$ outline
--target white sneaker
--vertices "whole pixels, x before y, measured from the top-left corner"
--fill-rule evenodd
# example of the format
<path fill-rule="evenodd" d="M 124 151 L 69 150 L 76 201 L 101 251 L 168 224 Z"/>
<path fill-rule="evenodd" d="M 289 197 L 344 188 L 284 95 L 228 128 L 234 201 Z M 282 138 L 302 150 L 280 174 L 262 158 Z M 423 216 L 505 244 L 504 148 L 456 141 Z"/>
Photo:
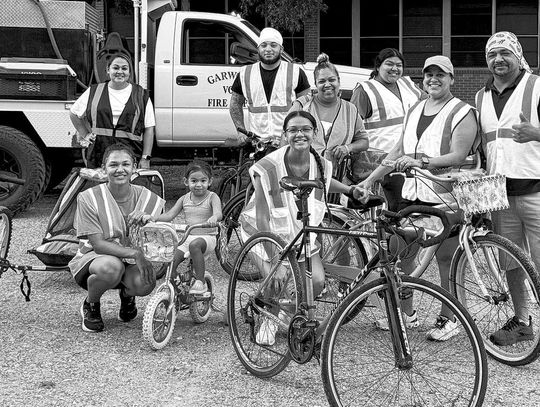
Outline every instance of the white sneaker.
<path fill-rule="evenodd" d="M 402 313 L 404 320 L 406 328 L 410 329 L 415 328 L 419 326 L 419 323 L 416 310 L 414 310 L 412 315 L 410 316 L 403 312 Z M 389 331 L 389 323 L 387 318 L 383 318 L 375 321 L 375 325 L 378 329 L 386 331 Z"/>
<path fill-rule="evenodd" d="M 439 316 L 436 321 L 435 328 L 432 329 L 427 333 L 426 338 L 430 340 L 439 341 L 445 341 L 458 334 L 459 330 L 457 321 L 452 321 L 447 318 L 443 316 Z"/>
<path fill-rule="evenodd" d="M 273 346 L 275 343 L 275 336 L 278 330 L 278 325 L 275 321 L 265 316 L 260 317 L 262 321 L 261 323 L 255 339 L 257 344 L 265 346 Z"/>

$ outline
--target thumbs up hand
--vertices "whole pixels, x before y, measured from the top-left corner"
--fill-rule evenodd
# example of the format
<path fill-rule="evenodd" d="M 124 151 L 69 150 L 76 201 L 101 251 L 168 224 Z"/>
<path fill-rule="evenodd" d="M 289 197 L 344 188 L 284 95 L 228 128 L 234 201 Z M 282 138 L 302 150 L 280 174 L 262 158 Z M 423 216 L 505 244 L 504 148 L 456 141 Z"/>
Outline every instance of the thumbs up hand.
<path fill-rule="evenodd" d="M 511 127 L 515 132 L 513 140 L 518 143 L 526 143 L 532 141 L 540 141 L 540 129 L 532 125 L 529 120 L 525 117 L 522 111 L 519 116 L 520 120 L 520 124 L 515 124 Z"/>

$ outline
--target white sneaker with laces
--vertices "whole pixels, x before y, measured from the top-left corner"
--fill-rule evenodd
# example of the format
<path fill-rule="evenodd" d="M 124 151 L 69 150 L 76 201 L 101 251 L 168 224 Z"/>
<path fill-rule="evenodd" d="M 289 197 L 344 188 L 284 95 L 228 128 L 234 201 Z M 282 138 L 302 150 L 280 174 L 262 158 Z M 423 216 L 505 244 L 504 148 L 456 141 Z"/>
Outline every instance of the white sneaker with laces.
<path fill-rule="evenodd" d="M 402 313 L 404 320 L 406 328 L 410 329 L 415 328 L 419 326 L 419 323 L 416 310 L 412 311 L 414 312 L 410 316 L 403 312 Z M 387 318 L 383 318 L 375 321 L 375 325 L 378 329 L 386 331 L 389 331 L 389 323 Z"/>
<path fill-rule="evenodd" d="M 437 341 L 445 341 L 451 338 L 459 333 L 458 323 L 454 317 L 454 322 L 443 316 L 439 316 L 436 321 L 435 328 L 431 329 L 426 335 L 427 339 Z"/>
<path fill-rule="evenodd" d="M 275 343 L 275 336 L 278 330 L 278 324 L 270 318 L 265 316 L 261 317 L 262 321 L 261 323 L 255 339 L 257 344 L 265 346 L 273 346 Z"/>
<path fill-rule="evenodd" d="M 280 326 L 273 320 L 263 315 L 261 318 L 262 321 L 256 336 L 256 343 L 260 345 L 267 346 L 273 346 L 275 343 L 275 336 Z M 281 309 L 278 314 L 279 319 L 286 324 L 290 324 L 290 317 Z"/>

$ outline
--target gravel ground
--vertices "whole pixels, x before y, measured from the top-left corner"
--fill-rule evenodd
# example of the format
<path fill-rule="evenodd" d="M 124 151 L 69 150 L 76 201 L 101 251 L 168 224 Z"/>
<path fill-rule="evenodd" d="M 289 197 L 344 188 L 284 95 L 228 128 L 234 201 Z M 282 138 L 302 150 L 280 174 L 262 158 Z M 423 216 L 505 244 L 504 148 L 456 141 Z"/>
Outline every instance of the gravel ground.
<path fill-rule="evenodd" d="M 32 293 L 31 302 L 25 302 L 18 288 L 20 276 L 8 271 L 0 280 L 0 406 L 69 406 L 73 405 L 96 406 L 158 406 L 163 405 L 186 406 L 327 406 L 320 376 L 320 369 L 315 360 L 301 367 L 293 363 L 276 378 L 262 380 L 252 376 L 243 369 L 231 346 L 228 331 L 219 312 L 214 312 L 207 323 L 195 326 L 187 311 L 180 311 L 171 343 L 161 351 L 151 351 L 142 339 L 142 315 L 149 297 L 138 299 L 139 316 L 133 321 L 124 325 L 116 319 L 120 299 L 115 292 L 107 293 L 101 301 L 106 330 L 98 334 L 88 334 L 81 331 L 79 309 L 84 293 L 72 280 L 67 272 L 45 272 L 31 271 Z M 522 368 L 512 368 L 489 360 L 489 383 L 485 406 L 540 406 L 540 361 Z M 44 233 L 50 212 L 60 191 L 55 189 L 15 219 L 9 259 L 14 263 L 40 265 L 38 260 L 24 252 L 39 244 Z M 213 255 L 208 268 L 216 280 L 218 305 L 224 305 L 227 278 Z M 161 167 L 166 179 L 168 201 L 175 200 L 183 191 L 177 187 L 181 168 Z"/>

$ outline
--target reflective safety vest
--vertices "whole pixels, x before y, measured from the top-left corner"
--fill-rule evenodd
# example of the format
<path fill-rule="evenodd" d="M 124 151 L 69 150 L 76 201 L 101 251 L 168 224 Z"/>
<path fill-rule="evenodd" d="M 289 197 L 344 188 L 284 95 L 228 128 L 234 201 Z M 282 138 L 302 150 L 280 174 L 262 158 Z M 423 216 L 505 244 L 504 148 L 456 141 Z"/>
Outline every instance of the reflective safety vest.
<path fill-rule="evenodd" d="M 423 156 L 438 157 L 449 153 L 452 140 L 453 131 L 465 117 L 474 108 L 461 100 L 455 97 L 446 103 L 423 133 L 419 140 L 417 136 L 417 126 L 427 100 L 420 101 L 409 110 L 405 120 L 403 142 L 404 153 L 417 159 Z M 433 182 L 425 179 L 419 180 L 415 178 L 406 178 L 402 190 L 402 196 L 406 199 L 413 201 L 417 199 L 427 202 L 440 203 L 451 199 L 448 194 L 442 193 L 441 188 L 437 187 Z M 440 191 L 437 196 L 433 189 Z"/>
<path fill-rule="evenodd" d="M 90 122 L 92 133 L 97 135 L 123 138 L 127 138 L 136 141 L 141 141 L 144 130 L 145 109 L 149 96 L 148 91 L 136 84 L 132 84 L 132 92 L 118 120 L 116 126 L 113 125 L 113 118 L 109 100 L 109 95 L 108 82 L 91 86 L 86 112 L 86 116 Z"/>
<path fill-rule="evenodd" d="M 292 104 L 296 97 L 295 88 L 299 78 L 299 66 L 295 64 L 281 61 L 275 79 L 270 98 L 270 103 L 267 102 L 266 95 L 261 77 L 260 62 L 242 67 L 239 74 L 243 93 L 247 101 L 248 113 L 248 128 L 252 131 L 260 136 L 264 139 L 273 138 L 276 140 L 281 140 L 283 122 Z"/>
<path fill-rule="evenodd" d="M 303 226 L 297 218 L 298 208 L 296 204 L 294 194 L 281 188 L 278 181 L 287 175 L 285 164 L 285 154 L 290 146 L 284 146 L 255 163 L 249 170 L 252 180 L 255 175 L 259 175 L 270 214 L 270 226 L 272 232 L 280 235 L 288 242 L 292 240 Z M 310 225 L 319 225 L 323 220 L 326 207 L 322 189 L 314 189 L 308 198 L 308 210 L 310 214 Z M 255 199 L 254 195 L 243 211 L 241 221 L 243 232 L 248 236 L 257 232 Z M 330 188 L 332 169 L 332 163 L 321 156 L 321 161 L 326 181 L 326 192 Z M 320 177 L 317 164 L 314 156 L 310 153 L 310 160 L 309 179 L 315 179 Z M 316 235 L 312 234 L 311 243 L 315 244 Z"/>
<path fill-rule="evenodd" d="M 364 124 L 369 136 L 369 143 L 370 149 L 376 149 L 389 152 L 399 140 L 402 134 L 404 118 L 407 112 L 420 98 L 422 94 L 409 77 L 402 77 L 398 79 L 397 84 L 401 96 L 401 100 L 385 86 L 374 78 L 359 84 L 364 90 L 369 98 L 372 108 L 372 115 L 364 120 Z"/>
<path fill-rule="evenodd" d="M 525 73 L 505 105 L 498 119 L 493 104 L 491 90 L 482 89 L 476 93 L 476 105 L 480 115 L 480 121 L 482 141 L 487 161 L 487 169 L 490 174 L 503 174 L 510 178 L 521 179 L 540 179 L 540 142 L 532 141 L 525 143 L 516 143 L 513 139 L 515 132 L 511 126 L 520 123 L 520 112 L 538 129 L 540 125 L 537 109 L 540 98 L 540 77 L 531 74 Z"/>

